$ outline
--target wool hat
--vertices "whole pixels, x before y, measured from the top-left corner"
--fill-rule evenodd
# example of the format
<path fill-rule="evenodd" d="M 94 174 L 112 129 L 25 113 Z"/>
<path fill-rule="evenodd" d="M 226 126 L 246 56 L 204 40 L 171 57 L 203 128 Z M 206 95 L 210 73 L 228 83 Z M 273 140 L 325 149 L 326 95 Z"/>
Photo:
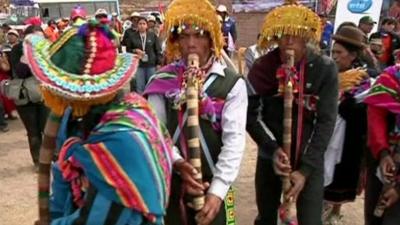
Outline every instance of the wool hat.
<path fill-rule="evenodd" d="M 364 36 L 363 32 L 359 29 L 355 27 L 348 26 L 344 26 L 339 30 L 332 37 L 333 40 L 346 43 L 362 49 L 365 48 L 364 40 Z"/>
<path fill-rule="evenodd" d="M 130 81 L 136 70 L 138 61 L 132 54 L 118 54 L 117 49 L 113 41 L 114 36 L 108 26 L 95 20 L 92 20 L 80 27 L 68 29 L 57 41 L 52 44 L 42 36 L 38 35 L 30 35 L 24 41 L 24 54 L 27 59 L 32 72 L 41 83 L 41 88 L 46 105 L 57 115 L 61 116 L 66 108 L 70 106 L 73 111 L 73 115 L 79 117 L 85 115 L 89 110 L 91 106 L 107 103 L 113 99 L 117 93 L 124 85 Z"/>
<path fill-rule="evenodd" d="M 19 37 L 20 36 L 17 30 L 13 29 L 9 30 L 7 33 L 7 35 L 11 35 L 9 34 L 14 35 L 16 35 L 14 36 Z"/>
<path fill-rule="evenodd" d="M 104 9 L 101 8 L 99 9 L 95 12 L 95 16 L 107 16 L 108 14 L 108 12 Z"/>
<path fill-rule="evenodd" d="M 24 24 L 29 26 L 30 25 L 41 26 L 43 22 L 41 18 L 38 16 L 34 17 L 31 17 L 27 18 L 24 22 Z"/>
<path fill-rule="evenodd" d="M 178 35 L 184 30 L 191 27 L 201 33 L 208 32 L 212 41 L 212 47 L 216 57 L 221 57 L 221 51 L 224 45 L 224 41 L 221 29 L 221 24 L 218 18 L 218 15 L 213 5 L 207 0 L 197 0 L 194 5 L 193 0 L 173 0 L 170 4 L 165 14 L 165 25 L 167 32 L 167 43 L 166 54 L 168 61 L 172 61 L 181 57 L 179 47 L 174 38 L 174 36 Z"/>
<path fill-rule="evenodd" d="M 151 21 L 156 22 L 156 17 L 152 15 L 151 15 L 147 17 L 147 21 L 150 22 Z"/>
<path fill-rule="evenodd" d="M 71 11 L 70 17 L 72 21 L 73 20 L 74 20 L 78 18 L 85 19 L 86 19 L 87 15 L 87 13 L 84 7 L 83 7 L 79 5 L 75 6 Z"/>
<path fill-rule="evenodd" d="M 286 0 L 284 5 L 277 7 L 269 12 L 266 16 L 260 33 L 261 37 L 259 43 L 261 47 L 269 47 L 275 44 L 279 38 L 285 35 L 289 35 L 303 38 L 304 40 L 315 43 L 319 43 L 322 31 L 321 21 L 318 15 L 313 11 L 305 6 L 300 4 L 295 0 Z"/>

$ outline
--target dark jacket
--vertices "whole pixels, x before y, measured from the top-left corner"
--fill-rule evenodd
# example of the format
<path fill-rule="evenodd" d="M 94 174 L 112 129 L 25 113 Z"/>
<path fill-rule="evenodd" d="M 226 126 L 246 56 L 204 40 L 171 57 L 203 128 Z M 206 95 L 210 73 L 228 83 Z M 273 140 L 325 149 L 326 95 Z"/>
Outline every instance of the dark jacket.
<path fill-rule="evenodd" d="M 139 66 L 142 67 L 154 67 L 158 65 L 161 65 L 162 62 L 161 45 L 159 40 L 155 33 L 151 32 L 147 32 L 145 51 L 148 56 L 148 62 L 144 62 L 140 61 Z M 137 49 L 144 50 L 142 49 L 142 45 L 141 38 L 139 32 L 135 31 L 137 32 L 129 32 L 125 33 L 126 36 L 124 41 L 126 46 L 126 51 L 134 54 L 134 50 Z"/>
<path fill-rule="evenodd" d="M 394 32 L 390 32 L 380 31 L 372 34 L 371 33 L 370 40 L 375 39 L 380 39 L 386 35 L 390 35 L 392 38 L 392 46 L 390 50 L 391 52 L 390 58 L 388 62 L 387 62 L 385 66 L 387 66 L 394 65 L 395 61 L 394 54 L 393 56 L 393 51 L 400 48 L 400 37 L 396 34 Z"/>
<path fill-rule="evenodd" d="M 127 46 L 128 39 L 132 34 L 133 33 L 137 32 L 137 29 L 135 28 L 130 27 L 130 28 L 125 31 L 123 35 L 123 39 L 122 40 L 121 45 L 126 46 Z"/>
<path fill-rule="evenodd" d="M 309 50 L 306 57 L 305 72 L 304 103 L 301 148 L 301 155 L 295 170 L 299 170 L 306 176 L 310 175 L 313 170 L 319 170 L 323 169 L 324 159 L 324 154 L 334 128 L 337 114 L 338 90 L 338 73 L 335 63 L 328 57 L 319 55 Z M 278 93 L 278 81 L 276 77 L 276 71 L 282 64 L 279 53 L 279 48 L 260 58 L 255 62 L 248 75 L 249 91 L 249 103 L 247 123 L 247 130 L 253 139 L 259 146 L 259 157 L 271 158 L 274 152 L 282 145 L 283 127 L 283 98 Z M 292 156 L 295 156 L 297 125 L 297 103 L 293 103 Z M 316 101 L 315 107 L 310 103 Z"/>
<path fill-rule="evenodd" d="M 224 38 L 225 36 L 226 42 L 227 44 L 227 38 L 229 34 L 230 33 L 234 42 L 236 42 L 237 38 L 237 36 L 236 23 L 234 19 L 230 17 L 227 17 L 223 23 L 222 30 Z"/>
<path fill-rule="evenodd" d="M 12 76 L 13 78 L 17 78 L 24 79 L 33 76 L 33 75 L 28 65 L 20 61 L 22 56 L 23 56 L 23 42 L 19 43 L 13 47 L 10 53 L 10 57 L 9 59 L 11 68 Z"/>

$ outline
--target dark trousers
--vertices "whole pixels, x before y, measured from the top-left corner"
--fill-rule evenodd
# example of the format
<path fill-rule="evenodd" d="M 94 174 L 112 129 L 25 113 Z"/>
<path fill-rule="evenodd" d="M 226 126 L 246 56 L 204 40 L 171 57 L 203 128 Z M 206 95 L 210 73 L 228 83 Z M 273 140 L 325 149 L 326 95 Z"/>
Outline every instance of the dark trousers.
<path fill-rule="evenodd" d="M 5 119 L 5 111 L 3 103 L 1 99 L 0 100 L 0 128 L 4 128 L 8 126 L 8 125 Z"/>
<path fill-rule="evenodd" d="M 277 225 L 278 214 L 277 214 L 280 203 L 282 188 L 281 178 L 275 174 L 272 165 L 272 160 L 258 157 L 257 162 L 255 183 L 256 181 L 256 200 L 258 211 L 258 215 L 254 223 L 256 225 Z M 319 170 L 315 170 L 308 178 L 302 192 L 301 192 L 297 201 L 297 214 L 299 225 L 322 225 L 322 221 L 321 217 L 322 213 L 323 191 L 323 167 Z"/>
<path fill-rule="evenodd" d="M 35 165 L 37 165 L 39 161 L 39 153 L 42 142 L 43 133 L 48 114 L 48 110 L 43 103 L 28 103 L 28 104 L 16 107 L 19 115 L 22 121 L 27 132 L 29 147 L 32 159 Z"/>
<path fill-rule="evenodd" d="M 131 91 L 135 91 L 134 90 L 139 94 L 143 94 L 147 84 L 152 76 L 156 73 L 156 67 L 138 67 L 136 72 L 134 82 L 135 80 L 135 84 L 132 83 L 132 80 L 131 83 Z M 133 84 L 134 85 L 136 86 L 134 88 Z"/>
<path fill-rule="evenodd" d="M 391 207 L 385 210 L 385 212 L 382 218 L 375 217 L 373 214 L 376 205 L 377 205 L 381 192 L 383 186 L 380 180 L 377 178 L 376 173 L 378 165 L 378 161 L 372 160 L 372 156 L 369 154 L 367 177 L 367 182 L 365 192 L 365 206 L 364 211 L 365 221 L 365 225 L 400 225 L 400 200 Z"/>

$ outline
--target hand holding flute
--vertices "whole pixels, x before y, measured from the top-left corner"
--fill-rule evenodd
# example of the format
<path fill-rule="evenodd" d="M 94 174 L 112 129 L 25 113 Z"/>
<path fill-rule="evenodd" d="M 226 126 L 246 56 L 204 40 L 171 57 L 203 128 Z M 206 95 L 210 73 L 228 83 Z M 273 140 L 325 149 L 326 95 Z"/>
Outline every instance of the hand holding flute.
<path fill-rule="evenodd" d="M 389 155 L 384 156 L 380 161 L 380 169 L 385 181 L 384 185 L 383 185 L 380 197 L 374 211 L 374 215 L 377 217 L 382 217 L 386 209 L 392 206 L 395 202 L 399 201 L 400 193 L 396 188 L 399 188 L 398 183 L 397 185 L 395 177 L 398 173 L 400 168 L 400 151 L 396 148 L 396 152 L 393 156 Z"/>
<path fill-rule="evenodd" d="M 292 112 L 293 112 L 294 89 L 293 76 L 296 75 L 291 73 L 291 70 L 294 66 L 294 50 L 287 50 L 286 54 L 287 58 L 286 65 L 289 68 L 286 72 L 285 83 L 283 95 L 283 105 L 284 109 L 283 126 L 283 130 L 282 149 L 278 149 L 274 156 L 274 167 L 281 167 L 281 171 L 275 169 L 278 175 L 283 175 L 282 180 L 283 202 L 279 209 L 280 218 L 283 224 L 292 225 L 297 224 L 296 199 L 298 194 L 302 188 L 302 177 L 304 182 L 304 177 L 297 171 L 292 173 L 291 164 L 290 166 L 291 158 L 292 132 L 293 118 Z"/>

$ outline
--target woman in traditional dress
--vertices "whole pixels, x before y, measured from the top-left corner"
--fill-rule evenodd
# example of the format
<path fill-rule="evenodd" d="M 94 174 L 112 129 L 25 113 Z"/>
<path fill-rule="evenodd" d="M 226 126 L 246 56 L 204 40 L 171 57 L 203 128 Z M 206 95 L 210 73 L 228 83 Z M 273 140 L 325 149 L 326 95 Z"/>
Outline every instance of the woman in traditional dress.
<path fill-rule="evenodd" d="M 132 54 L 118 54 L 116 46 L 113 41 L 115 37 L 107 25 L 93 20 L 81 26 L 68 29 L 53 45 L 41 35 L 31 35 L 24 40 L 24 54 L 33 73 L 40 82 L 44 101 L 51 111 L 46 127 L 39 168 L 40 216 L 39 224 L 48 224 L 49 219 L 52 225 L 84 224 L 137 225 L 163 224 L 163 218 L 168 200 L 172 165 L 170 159 L 172 143 L 167 133 L 144 98 L 135 93 L 123 96 L 120 91 L 130 80 L 137 69 L 138 61 Z M 50 200 L 48 198 L 48 185 L 43 185 L 49 178 L 49 167 L 55 148 L 60 148 L 58 161 L 52 164 L 52 190 Z M 46 204 L 50 201 L 50 207 Z"/>
<path fill-rule="evenodd" d="M 367 126 L 366 111 L 366 107 L 362 100 L 371 85 L 370 79 L 367 70 L 366 65 L 361 59 L 362 52 L 365 47 L 363 43 L 363 34 L 357 28 L 349 26 L 343 26 L 333 37 L 334 43 L 332 51 L 332 56 L 338 66 L 339 72 L 339 86 L 340 90 L 339 109 L 339 115 L 338 120 L 344 120 L 345 124 L 343 139 L 335 141 L 340 141 L 339 146 L 340 151 L 338 152 L 340 162 L 335 167 L 332 181 L 325 189 L 324 198 L 327 202 L 326 207 L 327 212 L 324 214 L 325 224 L 336 224 L 341 217 L 340 213 L 341 205 L 347 202 L 351 202 L 355 200 L 360 180 L 361 163 L 366 146 L 366 132 Z"/>

